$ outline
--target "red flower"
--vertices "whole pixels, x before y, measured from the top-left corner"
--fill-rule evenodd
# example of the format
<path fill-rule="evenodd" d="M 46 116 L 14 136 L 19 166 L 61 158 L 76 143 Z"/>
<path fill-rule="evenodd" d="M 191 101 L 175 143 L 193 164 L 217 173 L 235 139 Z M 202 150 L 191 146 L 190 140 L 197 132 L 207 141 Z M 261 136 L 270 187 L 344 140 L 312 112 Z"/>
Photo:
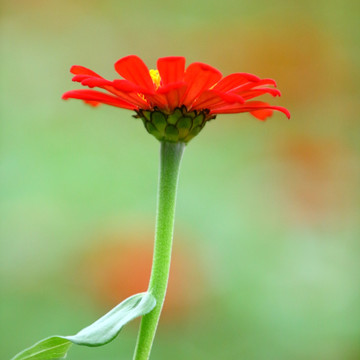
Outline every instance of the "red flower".
<path fill-rule="evenodd" d="M 280 91 L 274 88 L 277 84 L 271 79 L 261 79 L 254 75 L 245 73 L 236 73 L 223 77 L 218 70 L 206 64 L 200 63 L 192 63 L 185 70 L 185 57 L 169 57 L 159 58 L 157 62 L 157 70 L 149 70 L 142 60 L 133 54 L 118 60 L 115 64 L 115 71 L 125 79 L 107 80 L 94 72 L 82 66 L 73 66 L 70 71 L 74 74 L 73 80 L 91 88 L 97 87 L 105 90 L 109 93 L 92 90 L 77 90 L 69 91 L 63 94 L 63 99 L 75 98 L 80 99 L 93 106 L 97 106 L 101 103 L 136 111 L 136 117 L 142 118 L 148 131 L 160 140 L 179 141 L 188 141 L 200 131 L 207 121 L 214 118 L 218 114 L 248 112 L 258 119 L 263 120 L 272 115 L 273 110 L 282 111 L 289 119 L 290 115 L 288 110 L 279 106 L 272 106 L 265 102 L 250 100 L 264 94 L 269 94 L 273 96 L 280 96 Z"/>

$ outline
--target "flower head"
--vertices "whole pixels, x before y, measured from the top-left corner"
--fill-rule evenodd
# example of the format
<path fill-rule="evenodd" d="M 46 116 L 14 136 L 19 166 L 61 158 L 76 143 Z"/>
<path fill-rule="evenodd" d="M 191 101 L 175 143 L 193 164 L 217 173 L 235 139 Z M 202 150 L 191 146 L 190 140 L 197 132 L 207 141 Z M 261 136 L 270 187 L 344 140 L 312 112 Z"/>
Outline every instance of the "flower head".
<path fill-rule="evenodd" d="M 143 120 L 146 129 L 160 141 L 187 142 L 197 135 L 209 120 L 214 119 L 219 114 L 248 112 L 259 120 L 265 120 L 276 110 L 282 112 L 289 118 L 289 111 L 283 107 L 270 105 L 262 101 L 253 101 L 252 99 L 265 94 L 280 96 L 280 91 L 275 89 L 276 85 L 275 81 L 271 79 L 261 79 L 254 75 L 246 73 L 236 73 L 223 77 L 219 71 L 207 64 L 197 62 L 190 64 L 185 70 L 185 57 L 169 57 L 159 58 L 157 62 L 157 70 L 149 69 L 141 59 L 133 54 L 118 60 L 115 64 L 115 70 L 124 79 L 107 80 L 96 73 L 82 66 L 72 66 L 71 73 L 75 75 L 73 81 L 79 82 L 83 85 L 92 88 L 97 87 L 107 92 L 86 89 L 69 91 L 63 94 L 63 99 L 73 98 L 82 100 L 89 105 L 97 106 L 101 103 L 135 111 L 135 117 Z"/>

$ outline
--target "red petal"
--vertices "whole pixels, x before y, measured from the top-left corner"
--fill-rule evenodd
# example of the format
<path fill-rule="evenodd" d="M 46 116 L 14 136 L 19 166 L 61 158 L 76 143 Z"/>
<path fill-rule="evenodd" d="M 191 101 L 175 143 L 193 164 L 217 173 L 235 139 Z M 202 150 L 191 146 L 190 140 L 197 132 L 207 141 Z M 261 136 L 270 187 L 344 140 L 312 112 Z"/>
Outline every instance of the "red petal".
<path fill-rule="evenodd" d="M 167 110 L 168 108 L 168 101 L 166 97 L 162 94 L 154 93 L 156 94 L 144 94 L 144 96 L 148 104 L 147 108 L 151 108 L 158 107 L 156 108 Z"/>
<path fill-rule="evenodd" d="M 236 88 L 232 90 L 232 92 L 237 94 L 240 95 L 245 91 L 253 89 L 255 90 L 257 87 L 265 85 L 272 85 L 276 87 L 276 83 L 274 80 L 270 79 L 262 79 L 257 82 L 253 82 L 247 83 Z"/>
<path fill-rule="evenodd" d="M 159 72 L 162 83 L 164 86 L 170 83 L 181 82 L 184 80 L 185 64 L 185 57 L 164 57 L 158 59 L 157 64 L 157 68 Z"/>
<path fill-rule="evenodd" d="M 144 91 L 144 89 L 127 80 L 121 80 L 117 79 L 112 82 L 112 83 L 115 88 L 122 91 L 127 92 L 133 92 L 140 93 Z"/>
<path fill-rule="evenodd" d="M 246 92 L 242 92 L 241 95 L 245 100 L 248 100 L 258 96 L 260 96 L 264 94 L 269 94 L 275 97 L 277 96 L 281 96 L 281 92 L 277 89 L 271 88 L 261 88 L 259 89 L 254 89 Z"/>
<path fill-rule="evenodd" d="M 240 104 L 244 104 L 244 99 L 237 95 L 229 93 L 223 93 L 213 89 L 211 90 L 206 90 L 196 99 L 191 108 L 191 109 L 195 109 L 199 110 L 202 109 L 211 109 L 211 107 L 217 106 L 217 107 L 235 103 Z"/>
<path fill-rule="evenodd" d="M 167 104 L 167 110 L 173 111 L 176 107 L 180 107 L 181 105 L 181 101 L 185 92 L 187 87 L 186 83 L 182 82 L 176 82 L 178 83 L 173 83 L 160 87 L 157 92 L 159 95 L 163 95 L 166 100 Z"/>
<path fill-rule="evenodd" d="M 114 80 L 112 83 L 114 89 L 113 93 L 121 98 L 126 101 L 132 103 L 142 109 L 146 109 L 149 108 L 149 104 L 140 94 L 145 95 L 143 89 L 129 81 L 125 80 Z M 107 87 L 106 89 L 110 91 Z"/>
<path fill-rule="evenodd" d="M 260 110 L 250 111 L 250 114 L 254 116 L 256 118 L 260 120 L 265 121 L 268 117 L 272 116 L 273 112 L 273 110 L 269 109 L 262 109 L 264 110 Z"/>
<path fill-rule="evenodd" d="M 133 110 L 137 108 L 137 107 L 122 100 L 116 97 L 96 91 L 92 90 L 72 90 L 74 91 L 69 91 L 63 94 L 62 99 L 66 100 L 72 98 L 76 99 L 80 99 L 86 102 L 96 102 L 103 103 L 109 105 L 127 109 Z"/>
<path fill-rule="evenodd" d="M 237 113 L 248 112 L 252 113 L 255 112 L 254 116 L 258 115 L 261 116 L 261 114 L 258 110 L 276 110 L 282 112 L 290 119 L 290 114 L 288 110 L 286 108 L 278 106 L 272 106 L 264 102 L 258 101 L 249 101 L 242 105 L 239 105 L 235 104 L 217 108 L 212 110 L 211 113 L 214 114 L 219 114 L 224 113 L 222 114 L 231 113 Z"/>
<path fill-rule="evenodd" d="M 215 85 L 213 89 L 219 91 L 226 92 L 249 82 L 257 82 L 261 79 L 256 76 L 251 74 L 243 73 L 235 73 L 227 76 L 222 79 Z"/>
<path fill-rule="evenodd" d="M 148 91 L 154 93 L 154 85 L 151 77 L 149 73 L 149 70 L 143 61 L 138 57 L 134 55 L 132 55 L 122 58 L 115 63 L 115 70 L 124 78 L 144 88 Z"/>
<path fill-rule="evenodd" d="M 188 88 L 185 94 L 182 102 L 185 106 L 189 108 L 194 101 L 203 91 L 208 89 L 218 82 L 221 79 L 222 75 L 218 70 L 206 64 L 200 63 L 191 63 L 186 70 L 184 80 L 188 84 Z"/>
<path fill-rule="evenodd" d="M 112 86 L 112 82 L 111 82 L 108 80 L 100 78 L 92 77 L 88 77 L 84 79 L 81 82 L 82 85 L 87 86 L 91 88 L 95 87 L 99 87 L 103 88 L 106 86 Z"/>
<path fill-rule="evenodd" d="M 122 100 L 129 103 L 133 104 L 141 108 L 147 108 L 147 102 L 139 96 L 138 93 L 141 88 L 126 80 L 116 80 L 112 82 L 102 78 L 99 78 L 86 75 L 76 75 L 73 80 L 80 81 L 83 86 L 87 86 L 91 88 L 98 87 L 104 89 L 117 96 Z"/>
<path fill-rule="evenodd" d="M 76 82 L 80 82 L 80 83 L 84 80 L 90 78 L 88 77 L 99 79 L 101 78 L 91 76 L 89 75 L 82 74 L 80 75 L 75 75 L 72 79 L 72 81 Z"/>
<path fill-rule="evenodd" d="M 93 71 L 87 68 L 82 66 L 75 65 L 71 67 L 70 71 L 72 74 L 79 75 L 88 75 L 97 77 L 101 78 L 102 77 Z"/>
<path fill-rule="evenodd" d="M 84 100 L 85 103 L 91 106 L 96 107 L 100 105 L 102 104 L 96 101 L 86 100 Z"/>

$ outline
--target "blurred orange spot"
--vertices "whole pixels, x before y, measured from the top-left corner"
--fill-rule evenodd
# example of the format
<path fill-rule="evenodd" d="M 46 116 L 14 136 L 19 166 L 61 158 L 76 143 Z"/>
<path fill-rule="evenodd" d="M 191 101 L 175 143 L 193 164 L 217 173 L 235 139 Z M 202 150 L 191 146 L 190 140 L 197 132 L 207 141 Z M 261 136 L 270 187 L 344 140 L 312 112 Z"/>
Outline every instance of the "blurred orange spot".
<path fill-rule="evenodd" d="M 269 24 L 265 22 L 255 22 L 251 25 L 246 26 L 230 23 L 211 33 L 212 45 L 208 50 L 212 58 L 217 56 L 216 65 L 223 69 L 238 69 L 245 72 L 255 73 L 261 77 L 270 77 L 276 79 L 279 87 L 282 91 L 285 98 L 298 105 L 305 102 L 319 102 L 319 99 L 328 99 L 334 96 L 343 96 L 344 89 L 349 89 L 354 85 L 353 77 L 357 70 L 344 50 L 343 44 L 336 41 L 333 36 L 314 20 L 305 16 L 288 23 L 278 22 L 283 25 L 273 26 L 269 32 Z M 212 53 L 215 46 L 217 50 L 216 54 Z"/>
<path fill-rule="evenodd" d="M 113 306 L 131 295 L 147 290 L 151 270 L 153 246 L 153 235 L 136 238 L 132 238 L 121 236 L 106 237 L 98 241 L 98 245 L 91 249 L 82 261 L 80 270 L 86 287 L 98 301 Z M 163 318 L 182 318 L 200 298 L 203 288 L 200 271 L 190 253 L 182 246 L 174 246 L 168 289 L 164 307 Z M 181 242 L 181 239 L 174 239 L 174 242 Z"/>
<path fill-rule="evenodd" d="M 356 175 L 354 172 L 352 154 L 342 143 L 336 140 L 326 140 L 318 138 L 314 138 L 297 136 L 289 139 L 279 147 L 279 157 L 286 162 L 286 170 L 283 174 L 285 183 L 281 191 L 285 191 L 285 196 L 292 211 L 288 212 L 297 221 L 304 221 L 308 223 L 316 223 L 334 216 L 339 219 L 349 213 L 353 205 L 353 194 L 356 188 Z"/>

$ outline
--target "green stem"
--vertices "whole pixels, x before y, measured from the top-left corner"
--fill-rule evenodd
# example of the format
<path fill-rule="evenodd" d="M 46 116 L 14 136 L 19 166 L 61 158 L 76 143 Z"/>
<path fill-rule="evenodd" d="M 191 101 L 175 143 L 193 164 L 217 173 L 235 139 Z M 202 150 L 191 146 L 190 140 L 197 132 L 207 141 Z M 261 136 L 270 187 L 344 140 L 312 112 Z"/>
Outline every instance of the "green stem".
<path fill-rule="evenodd" d="M 182 155 L 185 147 L 184 143 L 161 142 L 160 174 L 159 175 L 156 227 L 152 270 L 148 289 L 156 300 L 156 307 L 148 314 L 142 317 L 137 343 L 133 360 L 145 360 L 149 359 L 150 354 L 165 297 L 169 275 L 171 256 L 176 198 L 179 171 Z"/>

